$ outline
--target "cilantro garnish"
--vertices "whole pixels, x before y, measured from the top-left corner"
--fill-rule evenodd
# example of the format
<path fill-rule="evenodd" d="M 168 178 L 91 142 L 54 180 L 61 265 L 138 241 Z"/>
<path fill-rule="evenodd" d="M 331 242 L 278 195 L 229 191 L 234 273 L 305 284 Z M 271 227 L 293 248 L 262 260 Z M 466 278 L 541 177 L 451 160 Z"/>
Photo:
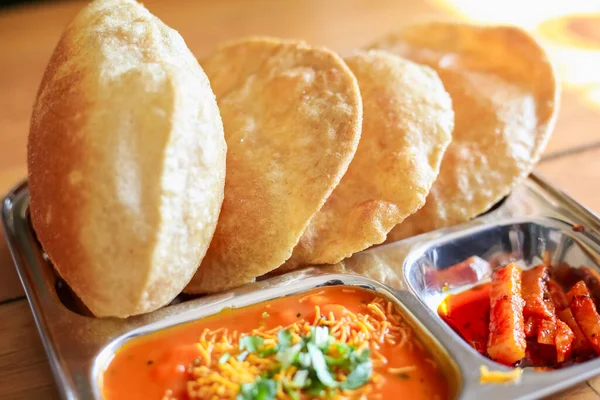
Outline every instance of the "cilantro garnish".
<path fill-rule="evenodd" d="M 338 382 L 332 377 L 322 351 L 314 344 L 309 342 L 307 346 L 308 351 L 311 358 L 312 366 L 320 382 L 327 387 L 338 387 Z"/>
<path fill-rule="evenodd" d="M 230 354 L 229 353 L 225 353 L 219 358 L 218 363 L 220 364 L 224 364 L 229 360 L 230 356 Z"/>
<path fill-rule="evenodd" d="M 249 354 L 249 352 L 248 351 L 244 351 L 237 356 L 237 360 L 241 362 L 245 361 L 245 360 Z"/>
<path fill-rule="evenodd" d="M 278 343 L 275 347 L 265 348 L 263 338 L 259 336 L 245 336 L 240 339 L 239 348 L 242 352 L 237 359 L 243 361 L 251 353 L 255 353 L 262 357 L 266 357 L 274 355 L 278 363 L 277 367 L 269 373 L 257 378 L 255 382 L 242 385 L 237 400 L 256 399 L 270 400 L 275 398 L 278 386 L 294 400 L 300 398 L 300 391 L 304 391 L 311 396 L 333 395 L 337 389 L 350 390 L 358 388 L 368 383 L 372 375 L 373 370 L 370 352 L 367 348 L 359 351 L 353 346 L 338 342 L 329 333 L 329 328 L 325 326 L 312 327 L 308 335 L 302 337 L 298 343 L 294 344 L 291 332 L 284 328 L 277 333 Z M 276 381 L 271 378 L 291 366 L 295 366 L 296 372 L 291 380 Z M 345 381 L 337 381 L 334 377 L 340 371 L 347 374 Z"/>
<path fill-rule="evenodd" d="M 311 342 L 315 344 L 319 349 L 323 350 L 327 350 L 330 343 L 330 338 L 333 339 L 333 338 L 329 336 L 329 328 L 322 326 L 311 328 Z"/>
<path fill-rule="evenodd" d="M 283 387 L 285 391 L 290 397 L 293 400 L 299 400 L 300 398 L 298 392 L 291 387 L 290 386 L 290 385 L 285 382 L 283 383 Z"/>
<path fill-rule="evenodd" d="M 242 384 L 240 388 L 240 392 L 237 396 L 236 400 L 271 400 L 275 399 L 277 387 L 275 381 L 271 379 L 266 379 L 258 378 L 255 382 L 251 383 Z"/>
<path fill-rule="evenodd" d="M 308 380 L 308 375 L 309 375 L 307 370 L 300 370 L 295 373 L 295 374 L 292 380 L 292 386 L 296 388 L 303 388 L 306 384 Z"/>
<path fill-rule="evenodd" d="M 280 330 L 277 336 L 278 338 L 278 344 L 280 348 L 287 348 L 291 346 L 292 341 L 292 337 L 291 332 L 287 329 L 282 329 L 284 330 Z"/>
<path fill-rule="evenodd" d="M 239 349 L 243 351 L 243 350 L 247 350 L 249 352 L 257 352 L 259 348 L 264 347 L 264 339 L 259 336 L 244 336 L 240 338 L 239 345 Z"/>
<path fill-rule="evenodd" d="M 303 346 L 299 343 L 289 348 L 281 348 L 278 350 L 276 358 L 281 364 L 281 369 L 285 369 L 294 364 L 296 361 Z"/>
<path fill-rule="evenodd" d="M 355 389 L 366 384 L 369 380 L 372 374 L 372 364 L 371 360 L 367 360 L 357 365 L 347 377 L 346 381 L 342 382 L 341 386 L 343 389 L 350 390 Z"/>

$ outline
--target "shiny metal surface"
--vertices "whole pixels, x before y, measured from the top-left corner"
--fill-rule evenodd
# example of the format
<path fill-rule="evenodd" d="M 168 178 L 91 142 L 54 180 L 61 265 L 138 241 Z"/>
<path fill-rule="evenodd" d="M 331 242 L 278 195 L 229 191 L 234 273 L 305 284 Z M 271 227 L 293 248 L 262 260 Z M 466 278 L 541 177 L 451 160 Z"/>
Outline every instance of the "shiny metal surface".
<path fill-rule="evenodd" d="M 439 355 L 451 374 L 456 374 L 459 399 L 499 399 L 536 398 L 548 395 L 600 373 L 600 359 L 552 372 L 537 372 L 526 370 L 519 384 L 483 385 L 479 384 L 479 367 L 483 365 L 496 370 L 509 370 L 476 353 L 437 316 L 436 309 L 441 297 L 443 283 L 447 282 L 453 291 L 477 283 L 460 277 L 444 276 L 445 280 L 425 279 L 472 255 L 478 255 L 483 261 L 500 264 L 514 258 L 526 266 L 536 264 L 546 250 L 553 261 L 598 268 L 600 264 L 600 220 L 594 214 L 538 177 L 533 175 L 496 209 L 463 225 L 428 233 L 398 242 L 376 247 L 358 254 L 334 266 L 307 269 L 264 280 L 221 294 L 198 298 L 180 297 L 168 306 L 149 314 L 124 320 L 94 318 L 56 275 L 37 242 L 28 220 L 28 193 L 26 183 L 22 183 L 7 195 L 3 204 L 2 219 L 11 251 L 30 304 L 62 397 L 68 399 L 99 397 L 97 376 L 115 349 L 129 338 L 210 315 L 226 307 L 239 307 L 333 283 L 364 286 L 395 299 L 416 330 L 421 329 L 424 338 Z M 483 266 L 476 281 L 486 280 L 488 274 Z M 575 223 L 585 227 L 584 232 L 575 232 L 572 228 Z"/>
<path fill-rule="evenodd" d="M 488 280 L 493 269 L 515 262 L 524 268 L 542 263 L 546 251 L 551 265 L 566 263 L 572 266 L 596 266 L 600 264 L 600 248 L 597 243 L 574 231 L 571 225 L 555 219 L 543 218 L 513 219 L 493 224 L 466 229 L 429 242 L 413 250 L 405 263 L 405 275 L 412 290 L 430 309 L 435 310 L 441 301 L 447 294 L 447 290 L 458 291 L 464 290 L 468 287 Z M 474 269 L 475 274 L 452 274 L 444 273 L 448 268 L 472 256 L 481 258 Z"/>

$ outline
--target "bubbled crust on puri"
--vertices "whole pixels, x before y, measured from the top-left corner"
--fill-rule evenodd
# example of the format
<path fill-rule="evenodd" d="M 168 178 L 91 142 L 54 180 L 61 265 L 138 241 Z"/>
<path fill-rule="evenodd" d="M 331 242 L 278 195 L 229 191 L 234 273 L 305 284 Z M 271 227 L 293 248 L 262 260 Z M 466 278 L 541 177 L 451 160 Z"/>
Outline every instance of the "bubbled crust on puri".
<path fill-rule="evenodd" d="M 486 211 L 526 178 L 540 157 L 553 129 L 559 101 L 559 90 L 553 68 L 545 52 L 531 36 L 519 28 L 506 26 L 486 27 L 473 25 L 437 22 L 411 26 L 374 44 L 372 48 L 384 49 L 435 69 L 452 98 L 455 115 L 455 127 L 452 140 L 442 161 L 439 177 L 433 186 L 424 207 L 393 229 L 387 241 L 397 240 L 466 221 Z"/>
<path fill-rule="evenodd" d="M 358 148 L 348 170 L 323 207 L 313 218 L 283 269 L 310 264 L 333 264 L 361 250 L 384 241 L 389 231 L 397 224 L 422 207 L 433 183 L 438 175 L 442 157 L 451 139 L 454 117 L 451 100 L 436 73 L 430 68 L 419 65 L 384 51 L 370 51 L 357 53 L 344 59 L 357 78 L 363 101 L 363 129 Z"/>
<path fill-rule="evenodd" d="M 28 170 L 31 199 L 31 218 L 39 240 L 61 276 L 95 315 L 124 317 L 151 311 L 169 303 L 190 280 L 205 253 L 214 232 L 223 197 L 226 147 L 219 112 L 207 78 L 181 37 L 136 2 L 128 0 L 95 1 L 77 15 L 62 36 L 43 78 L 33 112 L 28 147 Z"/>
<path fill-rule="evenodd" d="M 214 292 L 243 284 L 278 267 L 288 258 L 310 219 L 321 207 L 345 172 L 356 150 L 360 136 L 362 117 L 362 104 L 356 79 L 340 57 L 326 49 L 312 47 L 303 42 L 285 41 L 267 38 L 250 38 L 224 45 L 202 63 L 217 97 L 223 120 L 228 147 L 227 174 L 223 207 L 215 235 L 205 258 L 186 292 Z"/>

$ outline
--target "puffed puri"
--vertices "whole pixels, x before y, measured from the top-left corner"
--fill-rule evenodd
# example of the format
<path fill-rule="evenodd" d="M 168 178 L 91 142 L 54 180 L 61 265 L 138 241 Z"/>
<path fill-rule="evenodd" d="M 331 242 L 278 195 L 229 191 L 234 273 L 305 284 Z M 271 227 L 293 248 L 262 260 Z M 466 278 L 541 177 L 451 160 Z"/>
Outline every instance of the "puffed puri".
<path fill-rule="evenodd" d="M 125 317 L 152 311 L 169 303 L 187 285 L 203 259 L 216 227 L 224 192 L 226 146 L 220 114 L 207 77 L 179 34 L 164 24 L 137 2 L 130 0 L 97 0 L 80 12 L 63 33 L 44 75 L 33 111 L 28 144 L 28 176 L 31 199 L 31 219 L 38 238 L 58 272 L 95 316 Z"/>

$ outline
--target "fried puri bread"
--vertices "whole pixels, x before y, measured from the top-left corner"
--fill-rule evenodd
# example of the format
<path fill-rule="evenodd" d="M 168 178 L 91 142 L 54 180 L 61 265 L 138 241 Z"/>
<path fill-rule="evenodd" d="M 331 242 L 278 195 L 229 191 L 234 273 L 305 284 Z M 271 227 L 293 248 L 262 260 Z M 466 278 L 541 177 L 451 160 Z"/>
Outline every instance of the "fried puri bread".
<path fill-rule="evenodd" d="M 442 157 L 451 139 L 454 117 L 451 100 L 434 70 L 380 50 L 359 52 L 344 59 L 357 78 L 363 101 L 363 129 L 358 148 L 348 170 L 323 207 L 313 218 L 283 269 L 291 269 L 301 265 L 318 264 L 333 264 L 361 250 L 384 241 L 389 231 L 397 224 L 422 207 L 434 181 L 438 175 Z"/>
<path fill-rule="evenodd" d="M 205 254 L 214 232 L 223 198 L 225 174 L 226 144 L 217 103 L 205 74 L 179 34 L 165 25 L 139 4 L 130 0 L 104 0 L 93 2 L 78 14 L 65 30 L 53 54 L 42 81 L 32 115 L 28 147 L 28 175 L 31 200 L 31 219 L 39 240 L 60 275 L 95 315 L 123 317 L 148 312 L 168 304 L 190 280 Z"/>
<path fill-rule="evenodd" d="M 331 51 L 299 42 L 260 37 L 253 37 L 224 45 L 202 62 L 216 95 L 223 120 L 228 150 L 224 203 L 215 234 L 206 256 L 185 292 L 215 292 L 246 283 L 278 267 L 287 260 L 313 215 L 321 208 L 348 168 L 359 142 L 362 119 L 362 103 L 356 79 L 342 59 Z"/>
<path fill-rule="evenodd" d="M 453 139 L 443 159 L 438 179 L 434 184 L 423 208 L 391 230 L 388 240 L 393 241 L 466 221 L 486 211 L 505 196 L 527 177 L 540 157 L 554 126 L 559 100 L 559 91 L 553 67 L 540 45 L 527 33 L 519 28 L 508 26 L 483 26 L 437 22 L 411 26 L 374 44 L 372 48 L 384 49 L 435 69 L 452 99 L 455 116 Z"/>

